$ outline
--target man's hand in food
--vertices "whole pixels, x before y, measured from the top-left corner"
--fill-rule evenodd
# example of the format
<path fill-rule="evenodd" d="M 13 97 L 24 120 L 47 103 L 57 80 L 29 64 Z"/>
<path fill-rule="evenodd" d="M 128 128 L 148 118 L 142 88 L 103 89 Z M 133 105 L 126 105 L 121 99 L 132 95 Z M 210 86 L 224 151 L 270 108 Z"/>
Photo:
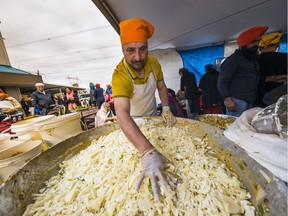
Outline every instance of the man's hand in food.
<path fill-rule="evenodd" d="M 164 122 L 170 127 L 171 127 L 175 124 L 176 120 L 176 119 L 170 110 L 169 106 L 163 106 L 162 109 L 162 117 Z"/>
<path fill-rule="evenodd" d="M 170 162 L 153 147 L 143 153 L 142 160 L 142 164 L 144 169 L 141 177 L 138 181 L 136 186 L 136 190 L 138 191 L 145 177 L 149 177 L 151 179 L 153 192 L 155 201 L 159 201 L 160 199 L 160 194 L 159 190 L 158 181 L 165 191 L 166 193 L 168 190 L 169 185 L 164 175 L 165 162 L 166 163 Z"/>

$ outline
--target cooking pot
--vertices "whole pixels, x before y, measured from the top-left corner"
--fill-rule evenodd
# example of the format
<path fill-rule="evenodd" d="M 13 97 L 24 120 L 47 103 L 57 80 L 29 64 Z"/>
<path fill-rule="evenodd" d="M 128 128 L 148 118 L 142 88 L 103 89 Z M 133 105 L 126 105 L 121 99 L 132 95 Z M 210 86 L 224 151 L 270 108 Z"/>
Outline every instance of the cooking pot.
<path fill-rule="evenodd" d="M 184 125 L 190 125 L 191 130 L 196 137 L 208 136 L 210 141 L 210 145 L 214 148 L 215 156 L 221 160 L 239 176 L 246 188 L 252 196 L 251 201 L 260 214 L 263 210 L 268 207 L 270 215 L 286 215 L 287 211 L 287 187 L 285 183 L 276 177 L 261 165 L 247 155 L 244 150 L 234 143 L 226 138 L 223 134 L 223 130 L 205 123 L 189 119 L 177 118 L 177 124 Z M 27 205 L 33 203 L 33 199 L 31 195 L 34 193 L 38 193 L 41 188 L 45 187 L 45 181 L 56 175 L 59 170 L 59 164 L 63 161 L 69 159 L 90 145 L 93 140 L 106 135 L 120 128 L 116 123 L 106 125 L 92 129 L 64 141 L 54 146 L 30 161 L 15 174 L 8 179 L 0 188 L 0 215 L 22 215 Z M 159 121 L 161 117 L 150 117 L 151 120 Z"/>

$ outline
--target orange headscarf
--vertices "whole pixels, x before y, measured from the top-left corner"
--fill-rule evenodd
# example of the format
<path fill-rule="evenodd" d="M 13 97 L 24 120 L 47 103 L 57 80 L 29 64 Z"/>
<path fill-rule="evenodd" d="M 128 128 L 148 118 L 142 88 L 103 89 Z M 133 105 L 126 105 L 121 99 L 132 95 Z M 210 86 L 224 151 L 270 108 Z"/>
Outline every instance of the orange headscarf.
<path fill-rule="evenodd" d="M 240 48 L 248 44 L 257 38 L 257 37 L 261 36 L 266 32 L 269 27 L 267 26 L 255 26 L 243 32 L 238 36 L 237 41 L 239 48 Z"/>
<path fill-rule="evenodd" d="M 0 92 L 0 98 L 5 98 L 9 97 L 9 95 L 2 92 L 1 94 Z"/>
<path fill-rule="evenodd" d="M 154 31 L 154 27 L 149 23 L 145 20 L 141 18 L 133 18 L 120 22 L 119 27 L 120 25 L 120 37 L 121 43 L 122 45 L 127 43 L 134 42 L 144 42 L 146 43 L 149 38 L 153 35 Z"/>

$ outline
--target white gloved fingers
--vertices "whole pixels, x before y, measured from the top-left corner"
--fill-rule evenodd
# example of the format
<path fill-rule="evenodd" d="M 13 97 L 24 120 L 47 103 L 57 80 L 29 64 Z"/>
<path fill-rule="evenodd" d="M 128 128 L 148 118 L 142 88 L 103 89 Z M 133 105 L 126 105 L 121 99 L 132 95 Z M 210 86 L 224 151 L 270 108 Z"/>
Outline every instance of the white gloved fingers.
<path fill-rule="evenodd" d="M 175 124 L 176 120 L 176 119 L 172 114 L 171 119 L 167 120 L 169 121 L 168 126 L 171 127 Z"/>
<path fill-rule="evenodd" d="M 163 156 L 163 160 L 164 166 L 165 167 L 170 164 L 172 164 L 172 162 L 163 155 L 161 156 Z"/>
<path fill-rule="evenodd" d="M 143 172 L 140 178 L 137 182 L 135 189 L 138 191 L 139 190 L 142 183 L 145 178 L 145 172 Z"/>
<path fill-rule="evenodd" d="M 171 182 L 176 186 L 176 185 L 178 181 L 179 176 L 178 178 L 176 177 L 171 173 L 167 171 L 165 173 L 166 176 L 170 181 Z"/>
<path fill-rule="evenodd" d="M 164 113 L 162 113 L 162 118 L 165 123 L 166 125 L 167 123 L 167 119 Z"/>
<path fill-rule="evenodd" d="M 149 150 L 143 155 L 142 160 L 142 164 L 144 169 L 143 174 L 139 181 L 138 180 L 137 187 L 135 188 L 139 189 L 141 183 L 145 177 L 149 177 L 151 178 L 152 188 L 155 202 L 160 200 L 160 193 L 159 184 L 163 185 L 166 194 L 168 187 L 170 186 L 165 178 L 165 174 L 163 170 L 168 163 L 171 163 L 167 158 L 160 153 L 154 148 L 150 150 Z"/>
<path fill-rule="evenodd" d="M 162 116 L 162 117 L 164 121 L 168 126 L 169 127 L 171 127 L 175 124 L 176 120 L 176 119 L 173 114 L 169 111 L 163 111 Z"/>
<path fill-rule="evenodd" d="M 151 178 L 152 182 L 152 188 L 154 196 L 154 201 L 158 202 L 160 199 L 159 188 L 157 183 L 157 179 L 156 175 L 152 174 Z"/>
<path fill-rule="evenodd" d="M 162 185 L 166 195 L 168 196 L 169 192 L 168 190 L 169 186 L 168 182 L 164 176 L 160 171 L 158 174 L 157 172 L 157 176 L 161 185 Z"/>
<path fill-rule="evenodd" d="M 172 126 L 176 123 L 176 119 L 174 115 L 172 113 L 172 118 L 173 116 L 172 121 Z"/>

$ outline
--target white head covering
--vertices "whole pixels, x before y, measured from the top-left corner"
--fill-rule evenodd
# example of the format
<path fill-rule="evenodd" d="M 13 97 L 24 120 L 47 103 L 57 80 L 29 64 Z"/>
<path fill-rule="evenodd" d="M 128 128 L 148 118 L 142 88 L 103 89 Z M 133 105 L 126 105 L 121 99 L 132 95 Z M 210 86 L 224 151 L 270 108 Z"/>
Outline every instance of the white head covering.
<path fill-rule="evenodd" d="M 106 123 L 106 119 L 109 115 L 111 111 L 111 110 L 108 112 L 106 111 L 105 106 L 106 104 L 110 104 L 105 102 L 101 105 L 101 107 L 97 112 L 96 116 L 95 117 L 95 127 L 98 127 L 104 125 Z"/>
<path fill-rule="evenodd" d="M 40 86 L 44 86 L 44 84 L 42 83 L 37 83 L 36 82 L 35 87 Z"/>

